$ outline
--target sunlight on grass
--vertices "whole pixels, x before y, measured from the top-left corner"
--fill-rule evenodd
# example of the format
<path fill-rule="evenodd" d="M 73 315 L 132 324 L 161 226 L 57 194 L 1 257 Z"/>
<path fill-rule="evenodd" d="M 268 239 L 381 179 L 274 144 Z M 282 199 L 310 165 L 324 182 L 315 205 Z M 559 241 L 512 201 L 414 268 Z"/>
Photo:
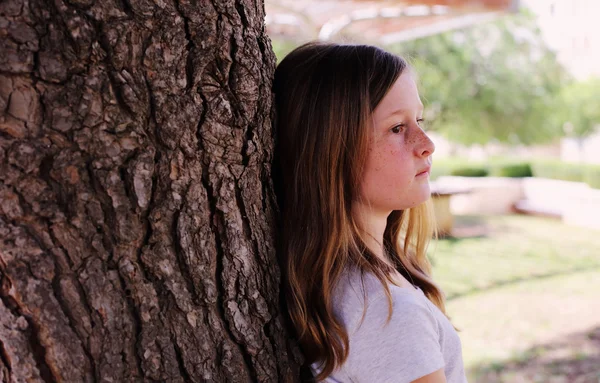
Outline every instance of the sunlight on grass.
<path fill-rule="evenodd" d="M 460 329 L 465 365 L 470 372 L 470 381 L 479 382 L 515 381 L 510 376 L 527 376 L 532 370 L 534 375 L 539 361 L 544 377 L 553 365 L 541 363 L 548 358 L 548 349 L 539 345 L 555 342 L 559 338 L 568 342 L 577 333 L 584 333 L 600 326 L 600 232 L 566 225 L 557 220 L 520 216 L 498 216 L 494 217 L 459 217 L 456 225 L 466 227 L 479 226 L 480 237 L 443 239 L 431 245 L 429 254 L 432 261 L 434 277 L 441 285 L 448 297 L 447 310 L 455 326 Z M 597 357 L 597 351 L 569 350 L 569 366 L 583 366 L 588 358 Z"/>
<path fill-rule="evenodd" d="M 596 270 L 568 275 L 524 282 L 456 299 L 449 302 L 447 310 L 453 322 L 461 331 L 460 335 L 462 340 L 465 365 L 471 366 L 477 363 L 513 358 L 538 343 L 550 341 L 556 337 L 578 331 L 583 331 L 595 325 L 600 325 L 600 270 Z"/>
<path fill-rule="evenodd" d="M 443 288 L 449 299 L 466 294 L 521 280 L 564 274 L 596 267 L 600 267 L 600 232 L 565 225 L 558 221 L 524 216 L 502 216 L 498 217 L 487 217 L 478 224 L 486 226 L 485 237 L 457 239 L 443 239 L 431 245 L 429 254 L 432 261 L 434 277 Z M 464 217 L 463 221 L 473 225 L 472 217 Z M 456 224 L 461 225 L 461 216 Z"/>
<path fill-rule="evenodd" d="M 580 349 L 574 340 L 574 334 L 586 333 L 600 326 L 600 270 L 523 282 L 456 299 L 448 303 L 447 310 L 453 322 L 460 330 L 465 366 L 470 376 L 469 382 L 509 382 L 511 373 L 533 372 L 545 377 L 556 375 L 552 371 L 552 359 L 567 360 L 569 364 L 576 364 L 587 359 L 598 358 L 598 346 L 587 349 Z M 560 354 L 545 345 L 558 343 L 567 344 L 558 350 Z M 478 375 L 491 370 L 498 379 L 482 378 Z M 519 368 L 520 362 L 527 366 Z M 595 371 L 600 373 L 600 365 Z M 536 365 L 540 366 L 536 372 Z"/>

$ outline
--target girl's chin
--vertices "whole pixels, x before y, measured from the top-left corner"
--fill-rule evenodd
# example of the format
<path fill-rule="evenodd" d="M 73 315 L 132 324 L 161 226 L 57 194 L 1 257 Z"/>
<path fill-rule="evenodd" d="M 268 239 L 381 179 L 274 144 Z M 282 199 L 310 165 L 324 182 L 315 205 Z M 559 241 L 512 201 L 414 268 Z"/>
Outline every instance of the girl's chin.
<path fill-rule="evenodd" d="M 427 201 L 430 197 L 430 192 L 428 187 L 426 191 L 427 192 L 420 193 L 413 198 L 408 201 L 404 200 L 402 201 L 398 201 L 398 202 L 392 210 L 403 210 L 416 207 Z"/>

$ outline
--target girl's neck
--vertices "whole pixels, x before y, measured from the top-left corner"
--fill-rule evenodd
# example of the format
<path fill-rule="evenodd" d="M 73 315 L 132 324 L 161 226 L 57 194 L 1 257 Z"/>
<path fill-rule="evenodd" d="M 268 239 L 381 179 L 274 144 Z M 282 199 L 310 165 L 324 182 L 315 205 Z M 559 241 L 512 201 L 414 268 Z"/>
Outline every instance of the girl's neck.
<path fill-rule="evenodd" d="M 352 207 L 353 216 L 359 228 L 362 232 L 362 238 L 368 248 L 378 257 L 384 262 L 389 263 L 389 262 L 385 253 L 385 248 L 383 244 L 383 238 L 387 223 L 387 217 L 392 212 L 382 213 L 378 213 L 369 207 L 356 202 Z"/>

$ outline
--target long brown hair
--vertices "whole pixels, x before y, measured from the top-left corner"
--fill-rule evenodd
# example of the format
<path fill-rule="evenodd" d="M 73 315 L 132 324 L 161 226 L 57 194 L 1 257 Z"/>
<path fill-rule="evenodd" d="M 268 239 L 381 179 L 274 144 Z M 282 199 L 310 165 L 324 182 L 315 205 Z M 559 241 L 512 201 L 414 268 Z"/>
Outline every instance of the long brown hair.
<path fill-rule="evenodd" d="M 422 289 L 428 298 L 444 312 L 444 295 L 430 278 L 430 265 L 426 257 L 426 249 L 433 232 L 433 223 L 428 202 L 411 209 L 394 211 L 389 215 L 384 235 L 384 244 L 390 263 L 384 262 L 368 249 L 362 233 L 351 213 L 351 201 L 360 198 L 358 192 L 368 148 L 372 112 L 408 65 L 402 58 L 372 46 L 362 45 L 345 45 L 313 42 L 300 46 L 286 56 L 276 69 L 274 83 L 276 118 L 275 154 L 273 173 L 280 213 L 278 251 L 283 267 L 286 299 L 289 315 L 308 363 L 321 362 L 321 371 L 316 380 L 326 377 L 347 359 L 349 346 L 347 330 L 333 313 L 332 293 L 346 267 L 355 267 L 363 273 L 370 272 L 380 280 L 388 297 L 389 319 L 392 312 L 392 302 L 388 283 L 393 283 L 392 274 L 398 271 Z"/>

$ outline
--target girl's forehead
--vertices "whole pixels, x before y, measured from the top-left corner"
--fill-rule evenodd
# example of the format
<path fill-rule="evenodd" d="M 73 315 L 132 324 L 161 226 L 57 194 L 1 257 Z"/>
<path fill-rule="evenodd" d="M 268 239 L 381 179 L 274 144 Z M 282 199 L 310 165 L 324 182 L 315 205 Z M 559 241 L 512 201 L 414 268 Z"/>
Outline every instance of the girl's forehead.
<path fill-rule="evenodd" d="M 423 106 L 419 96 L 415 78 L 411 71 L 405 71 L 398 78 L 373 112 L 373 117 L 378 120 L 389 118 L 395 115 L 401 115 L 419 112 Z"/>

